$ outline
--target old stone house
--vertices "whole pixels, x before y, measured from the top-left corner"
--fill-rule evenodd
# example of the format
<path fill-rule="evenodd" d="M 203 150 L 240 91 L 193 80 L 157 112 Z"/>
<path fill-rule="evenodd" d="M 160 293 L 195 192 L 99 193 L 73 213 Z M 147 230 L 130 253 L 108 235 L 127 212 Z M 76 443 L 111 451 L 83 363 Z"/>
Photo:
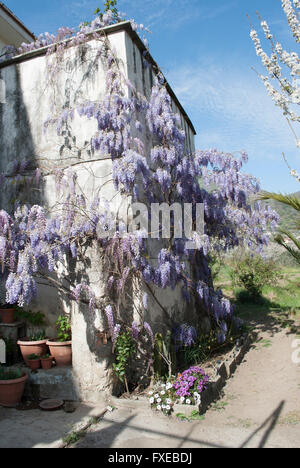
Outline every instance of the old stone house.
<path fill-rule="evenodd" d="M 38 165 L 40 161 L 56 162 L 64 143 L 53 128 L 45 133 L 43 124 L 49 117 L 49 109 L 51 105 L 51 90 L 45 86 L 48 47 L 44 47 L 21 55 L 0 64 L 0 78 L 5 81 L 6 93 L 6 104 L 0 104 L 0 172 L 6 173 L 9 166 L 16 158 L 19 160 L 34 159 Z M 66 369 L 62 375 L 52 374 L 54 379 L 44 387 L 44 397 L 51 396 L 51 382 L 61 397 L 67 399 L 100 400 L 109 386 L 109 368 L 111 361 L 111 345 L 99 346 L 96 333 L 104 327 L 100 313 L 90 314 L 89 310 L 68 301 L 59 295 L 47 283 L 39 284 L 39 292 L 37 302 L 31 305 L 33 310 L 42 310 L 48 321 L 47 335 L 53 336 L 55 332 L 54 325 L 57 316 L 62 312 L 71 313 L 72 319 L 73 369 Z M 83 95 L 86 100 L 94 101 L 105 94 L 104 68 L 101 60 L 97 55 L 97 45 L 92 36 L 85 44 L 68 48 L 64 60 L 64 65 L 56 76 L 53 86 L 56 91 L 56 104 L 62 110 L 67 102 L 74 101 L 76 95 Z M 153 58 L 148 54 L 149 67 L 144 66 L 145 45 L 131 26 L 131 22 L 124 22 L 104 28 L 104 33 L 118 58 L 123 74 L 139 92 L 149 97 L 154 77 L 158 67 Z M 81 164 L 78 168 L 77 175 L 84 193 L 92 195 L 93 188 L 99 179 L 103 185 L 103 196 L 114 200 L 115 210 L 119 210 L 123 200 L 117 194 L 110 178 L 112 160 L 105 158 L 93 162 L 92 157 L 84 148 L 94 129 L 94 123 L 85 118 L 83 125 L 81 120 L 75 116 L 72 122 L 71 134 L 76 135 L 76 147 L 83 148 L 80 152 Z M 156 295 L 169 315 L 180 319 L 193 311 L 187 311 L 181 297 L 181 291 L 157 290 Z M 170 86 L 166 86 L 171 97 L 174 110 L 179 113 L 182 127 L 185 131 L 189 151 L 193 153 L 195 130 L 188 116 Z M 54 176 L 50 175 L 44 178 L 42 194 L 32 194 L 32 198 L 41 204 L 52 206 L 55 202 Z M 151 315 L 148 319 L 155 331 L 161 329 L 164 319 L 155 301 L 151 305 Z M 91 266 L 88 277 L 99 295 L 103 294 L 103 284 Z M 11 194 L 9 190 L 0 193 L 0 208 L 11 210 Z M 153 142 L 150 133 L 145 133 L 142 137 L 146 148 L 151 148 Z M 24 29 L 23 34 L 30 40 L 30 33 Z M 65 148 L 69 159 L 75 157 Z M 0 23 L 2 13 L 8 15 L 5 9 L 0 10 Z M 66 165 L 61 158 L 61 165 Z"/>
<path fill-rule="evenodd" d="M 6 45 L 12 45 L 18 47 L 24 42 L 28 43 L 34 40 L 35 38 L 34 34 L 22 23 L 4 3 L 0 3 L 0 51 Z"/>

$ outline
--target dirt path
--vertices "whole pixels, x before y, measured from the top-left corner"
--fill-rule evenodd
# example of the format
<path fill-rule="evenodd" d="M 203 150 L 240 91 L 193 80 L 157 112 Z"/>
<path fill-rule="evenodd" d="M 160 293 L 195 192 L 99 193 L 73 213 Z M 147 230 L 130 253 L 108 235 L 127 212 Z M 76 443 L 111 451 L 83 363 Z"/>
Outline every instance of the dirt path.
<path fill-rule="evenodd" d="M 226 385 L 223 399 L 212 406 L 205 416 L 204 420 L 190 423 L 167 418 L 154 414 L 148 408 L 140 408 L 138 411 L 132 408 L 122 408 L 108 415 L 88 432 L 85 438 L 76 445 L 80 447 L 96 447 L 129 448 L 152 447 L 156 448 L 177 447 L 185 448 L 202 447 L 300 447 L 300 365 L 292 362 L 292 344 L 296 336 L 277 328 L 272 321 L 268 320 L 259 324 L 259 341 L 253 345 L 233 377 Z"/>
<path fill-rule="evenodd" d="M 259 332 L 259 341 L 254 344 L 232 378 L 226 385 L 223 398 L 211 407 L 202 421 L 184 422 L 174 418 L 168 418 L 152 412 L 148 405 L 131 403 L 131 407 L 120 407 L 111 413 L 107 412 L 100 422 L 93 424 L 82 439 L 72 447 L 119 448 L 179 448 L 212 447 L 300 447 L 300 364 L 292 363 L 292 344 L 297 336 L 279 328 L 269 317 L 255 319 L 255 325 Z M 85 418 L 88 422 L 92 416 L 99 414 L 99 408 L 94 408 L 88 405 L 81 405 L 74 414 L 67 414 L 62 411 L 46 414 L 38 410 L 21 411 L 0 408 L 0 448 L 9 447 L 58 447 L 66 432 L 74 431 L 74 424 L 81 423 Z"/>

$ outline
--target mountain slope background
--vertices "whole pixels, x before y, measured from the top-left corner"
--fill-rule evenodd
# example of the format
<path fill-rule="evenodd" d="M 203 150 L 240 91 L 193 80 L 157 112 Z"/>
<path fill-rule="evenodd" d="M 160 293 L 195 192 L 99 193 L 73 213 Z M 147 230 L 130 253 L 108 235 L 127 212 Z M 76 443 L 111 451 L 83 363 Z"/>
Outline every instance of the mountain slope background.
<path fill-rule="evenodd" d="M 300 220 L 300 215 L 297 211 L 290 207 L 274 200 L 270 200 L 263 202 L 267 205 L 271 206 L 271 208 L 275 210 L 280 216 L 280 228 L 285 229 L 291 231 L 295 231 L 295 227 L 294 224 L 296 220 Z M 292 195 L 297 196 L 300 200 L 300 191 L 292 194 Z"/>

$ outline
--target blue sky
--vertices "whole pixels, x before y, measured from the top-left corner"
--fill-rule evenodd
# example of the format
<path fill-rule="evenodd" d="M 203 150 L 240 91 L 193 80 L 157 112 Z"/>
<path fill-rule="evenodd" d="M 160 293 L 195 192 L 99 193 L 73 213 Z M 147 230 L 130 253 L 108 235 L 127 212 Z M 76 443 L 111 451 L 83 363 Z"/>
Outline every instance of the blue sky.
<path fill-rule="evenodd" d="M 216 147 L 220 150 L 234 152 L 246 149 L 250 158 L 246 170 L 260 179 L 263 188 L 272 191 L 291 192 L 300 190 L 299 183 L 291 177 L 281 155 L 284 151 L 291 166 L 300 172 L 300 165 L 294 139 L 281 112 L 273 104 L 251 66 L 261 73 L 263 69 L 256 55 L 249 34 L 249 21 L 246 16 L 248 12 L 253 23 L 258 26 L 256 10 L 268 21 L 277 39 L 283 43 L 288 51 L 296 47 L 289 33 L 285 16 L 281 8 L 281 0 L 118 0 L 119 10 L 151 29 L 152 33 L 149 38 L 151 53 L 160 66 L 197 129 L 196 146 L 202 149 Z M 102 0 L 42 0 L 5 0 L 5 4 L 36 34 L 47 31 L 53 33 L 60 25 L 75 26 L 82 21 L 90 19 L 94 10 L 102 5 Z"/>

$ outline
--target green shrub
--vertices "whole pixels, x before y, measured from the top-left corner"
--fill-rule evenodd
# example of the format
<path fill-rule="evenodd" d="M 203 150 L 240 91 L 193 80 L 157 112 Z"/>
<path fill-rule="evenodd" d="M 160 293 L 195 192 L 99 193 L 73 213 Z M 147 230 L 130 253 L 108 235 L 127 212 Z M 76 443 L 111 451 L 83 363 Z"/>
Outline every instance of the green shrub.
<path fill-rule="evenodd" d="M 31 341 L 41 341 L 46 339 L 46 334 L 45 330 L 42 330 L 35 333 L 30 334 L 28 338 L 30 342 Z"/>
<path fill-rule="evenodd" d="M 32 354 L 28 356 L 27 359 L 30 360 L 36 360 L 40 359 L 40 356 L 35 354 Z"/>
<path fill-rule="evenodd" d="M 6 369 L 2 367 L 0 367 L 0 380 L 14 380 L 22 377 L 23 374 L 21 370 L 17 368 L 15 369 Z"/>
<path fill-rule="evenodd" d="M 115 346 L 115 361 L 116 361 L 113 365 L 113 370 L 115 374 L 121 382 L 125 384 L 126 390 L 128 394 L 129 392 L 128 383 L 126 375 L 130 362 L 130 361 L 136 353 L 137 350 L 135 341 L 132 337 L 131 333 L 129 332 L 122 332 L 118 335 Z"/>
<path fill-rule="evenodd" d="M 56 326 L 58 331 L 57 336 L 59 342 L 66 342 L 71 340 L 71 325 L 69 317 L 60 315 L 62 316 L 59 316 L 56 322 Z"/>
<path fill-rule="evenodd" d="M 262 291 L 265 285 L 274 285 L 277 283 L 280 276 L 278 267 L 274 261 L 270 259 L 264 259 L 259 255 L 243 254 L 238 258 L 234 257 L 231 263 L 231 272 L 230 274 L 233 287 L 240 287 L 244 289 L 247 294 L 240 292 L 239 296 L 242 301 L 245 302 L 247 297 L 254 302 L 261 300 Z"/>

